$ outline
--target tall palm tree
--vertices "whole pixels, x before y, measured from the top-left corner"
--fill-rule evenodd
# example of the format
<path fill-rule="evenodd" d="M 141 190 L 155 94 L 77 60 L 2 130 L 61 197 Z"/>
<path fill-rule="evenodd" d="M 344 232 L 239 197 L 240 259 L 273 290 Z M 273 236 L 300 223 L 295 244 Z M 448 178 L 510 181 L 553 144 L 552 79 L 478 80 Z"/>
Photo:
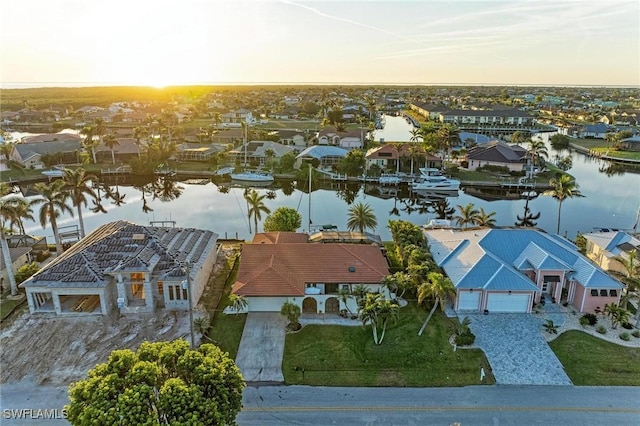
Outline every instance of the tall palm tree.
<path fill-rule="evenodd" d="M 449 278 L 444 277 L 441 273 L 435 272 L 428 273 L 428 281 L 423 283 L 418 289 L 418 304 L 421 304 L 427 300 L 431 299 L 434 300 L 434 304 L 428 316 L 417 334 L 421 336 L 429 321 L 439 304 L 444 311 L 445 303 L 447 298 L 455 295 L 455 287 Z"/>
<path fill-rule="evenodd" d="M 90 196 L 94 200 L 98 197 L 92 188 L 91 182 L 97 182 L 97 177 L 91 174 L 87 174 L 83 168 L 79 168 L 77 169 L 65 169 L 63 178 L 64 188 L 68 193 L 72 203 L 77 209 L 79 225 L 80 225 L 80 234 L 81 238 L 85 238 L 85 229 L 82 214 L 82 207 L 87 205 L 87 196 Z"/>
<path fill-rule="evenodd" d="M 261 213 L 263 212 L 267 214 L 271 213 L 270 209 L 265 205 L 263 201 L 266 197 L 266 195 L 261 195 L 254 189 L 245 194 L 245 198 L 247 202 L 248 206 L 248 217 L 250 222 L 253 216 L 254 222 L 254 227 L 256 234 L 258 230 L 258 220 L 261 220 Z"/>
<path fill-rule="evenodd" d="M 79 134 L 85 136 L 83 143 L 85 149 L 90 150 L 94 164 L 96 163 L 95 146 L 94 138 L 95 132 L 94 128 L 90 126 L 85 126 L 80 130 Z"/>
<path fill-rule="evenodd" d="M 15 197 L 12 201 L 11 209 L 10 226 L 17 225 L 20 232 L 23 236 L 25 233 L 24 223 L 23 220 L 28 219 L 33 221 L 34 219 L 32 215 L 33 211 L 30 206 L 29 201 L 24 198 L 20 197 Z"/>
<path fill-rule="evenodd" d="M 531 198 L 527 195 L 523 216 L 517 215 L 518 221 L 514 224 L 519 227 L 535 227 L 537 224 L 536 220 L 541 216 L 541 213 L 539 212 L 535 214 L 531 211 L 528 205 L 529 201 Z"/>
<path fill-rule="evenodd" d="M 119 145 L 118 139 L 112 134 L 108 134 L 104 136 L 103 142 L 105 146 L 111 150 L 112 162 L 114 165 L 115 163 L 115 158 L 114 147 Z"/>
<path fill-rule="evenodd" d="M 16 216 L 19 209 L 17 206 L 25 200 L 16 196 L 4 196 L 10 192 L 8 186 L 3 186 L 0 190 L 0 246 L 4 262 L 5 263 L 12 296 L 16 296 L 18 292 L 17 284 L 12 266 L 12 261 L 11 256 L 6 238 L 5 227 L 7 223 L 16 219 Z"/>
<path fill-rule="evenodd" d="M 616 261 L 622 265 L 624 272 L 612 270 L 609 271 L 618 277 L 626 285 L 627 293 L 640 290 L 640 262 L 638 258 L 638 253 L 635 249 L 629 251 L 625 257 L 618 255 L 612 258 L 612 260 Z"/>
<path fill-rule="evenodd" d="M 481 207 L 475 221 L 475 225 L 483 227 L 494 227 L 496 223 L 496 219 L 495 218 L 496 212 L 492 212 L 488 213 Z"/>
<path fill-rule="evenodd" d="M 459 130 L 454 126 L 450 124 L 444 124 L 437 132 L 440 149 L 444 150 L 445 154 L 449 153 L 451 149 L 454 145 L 459 139 Z"/>
<path fill-rule="evenodd" d="M 533 170 L 535 165 L 540 163 L 543 159 L 548 158 L 548 152 L 545 144 L 543 140 L 537 139 L 532 139 L 529 143 L 528 155 L 530 159 L 531 163 L 530 168 L 530 176 L 533 177 Z"/>
<path fill-rule="evenodd" d="M 63 251 L 61 239 L 58 230 L 57 219 L 62 213 L 67 212 L 73 216 L 73 212 L 67 203 L 70 194 L 64 189 L 65 183 L 63 180 L 56 180 L 48 184 L 40 182 L 33 185 L 33 190 L 41 196 L 32 200 L 31 205 L 36 206 L 41 205 L 39 213 L 39 220 L 44 229 L 48 221 L 50 222 L 56 243 L 57 251 L 60 255 Z"/>
<path fill-rule="evenodd" d="M 351 231 L 358 230 L 361 234 L 367 229 L 375 230 L 377 226 L 377 220 L 373 210 L 369 204 L 365 204 L 358 202 L 349 208 L 349 217 L 347 223 L 347 229 Z"/>
<path fill-rule="evenodd" d="M 464 206 L 460 205 L 456 206 L 460 214 L 453 216 L 452 220 L 455 220 L 458 225 L 462 225 L 466 228 L 470 224 L 476 224 L 477 220 L 480 213 L 475 207 L 474 203 L 470 203 Z"/>
<path fill-rule="evenodd" d="M 550 180 L 550 184 L 553 188 L 543 192 L 543 195 L 551 196 L 559 201 L 557 227 L 557 234 L 560 233 L 561 209 L 563 201 L 568 198 L 583 197 L 579 190 L 579 186 L 571 176 L 564 174 Z"/>

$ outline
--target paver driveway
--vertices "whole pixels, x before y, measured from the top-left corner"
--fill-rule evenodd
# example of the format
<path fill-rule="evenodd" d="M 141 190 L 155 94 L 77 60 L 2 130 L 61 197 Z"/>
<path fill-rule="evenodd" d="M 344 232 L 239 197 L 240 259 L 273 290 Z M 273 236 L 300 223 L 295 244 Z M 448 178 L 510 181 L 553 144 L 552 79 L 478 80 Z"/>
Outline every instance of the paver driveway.
<path fill-rule="evenodd" d="M 487 315 L 468 315 L 471 320 L 470 328 L 476 336 L 475 344 L 483 349 L 491 366 L 497 384 L 528 385 L 571 385 L 572 383 L 566 374 L 563 367 L 541 334 L 542 326 L 542 320 L 530 314 L 506 314 L 494 313 Z"/>
<path fill-rule="evenodd" d="M 286 319 L 278 313 L 262 312 L 256 312 L 248 314 L 238 351 L 236 362 L 246 382 L 284 382 L 283 374 L 281 369 L 284 351 Z"/>

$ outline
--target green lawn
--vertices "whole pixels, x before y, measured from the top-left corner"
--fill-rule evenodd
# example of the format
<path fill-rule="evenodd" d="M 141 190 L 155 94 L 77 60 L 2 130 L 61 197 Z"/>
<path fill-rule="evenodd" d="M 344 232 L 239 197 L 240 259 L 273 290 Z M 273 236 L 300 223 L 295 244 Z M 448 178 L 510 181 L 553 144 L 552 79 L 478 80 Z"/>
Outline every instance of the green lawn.
<path fill-rule="evenodd" d="M 453 386 L 480 385 L 479 375 L 481 366 L 489 373 L 485 379 L 485 384 L 495 383 L 483 351 L 466 349 L 455 352 L 447 340 L 454 330 L 453 323 L 440 312 L 433 317 L 423 335 L 417 337 L 417 332 L 427 313 L 412 303 L 400 310 L 399 322 L 389 325 L 383 343 L 378 346 L 374 345 L 370 328 L 344 326 L 310 325 L 304 327 L 300 332 L 288 334 L 286 339 L 283 369 L 286 385 L 298 384 L 336 386 Z"/>
<path fill-rule="evenodd" d="M 571 143 L 575 144 L 602 154 L 625 159 L 631 159 L 640 160 L 640 152 L 626 151 L 622 151 L 616 150 L 610 146 L 611 145 L 604 140 L 600 139 L 572 139 Z"/>
<path fill-rule="evenodd" d="M 594 385 L 601 386 L 640 386 L 640 349 L 623 347 L 604 341 L 583 332 L 574 330 L 566 332 L 550 343 L 552 349 L 563 365 L 568 375 L 575 385 L 590 386 Z M 619 332 L 626 331 L 622 328 Z"/>
<path fill-rule="evenodd" d="M 228 297 L 230 293 L 232 285 L 236 279 L 239 262 L 232 263 L 236 260 L 232 259 L 218 275 L 218 279 L 225 279 L 222 297 L 215 307 L 210 306 L 205 301 L 205 306 L 209 312 L 214 312 L 214 317 L 212 329 L 209 333 L 209 338 L 213 340 L 223 351 L 228 352 L 231 358 L 235 360 L 246 319 L 246 314 L 234 315 L 228 315 L 223 313 L 224 308 L 229 304 Z"/>
<path fill-rule="evenodd" d="M 26 298 L 18 299 L 20 300 L 15 300 L 4 298 L 0 301 L 0 321 L 4 320 L 15 310 L 17 310 L 18 306 L 24 303 L 26 304 Z"/>

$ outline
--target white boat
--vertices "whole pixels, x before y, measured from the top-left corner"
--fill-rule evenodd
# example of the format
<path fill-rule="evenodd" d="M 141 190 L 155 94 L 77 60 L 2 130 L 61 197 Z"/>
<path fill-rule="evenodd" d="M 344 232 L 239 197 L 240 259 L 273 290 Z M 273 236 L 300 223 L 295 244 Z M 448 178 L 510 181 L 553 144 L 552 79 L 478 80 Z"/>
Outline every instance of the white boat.
<path fill-rule="evenodd" d="M 274 181 L 274 177 L 270 173 L 257 171 L 244 171 L 239 173 L 231 173 L 232 180 L 243 182 L 270 182 Z"/>
<path fill-rule="evenodd" d="M 63 177 L 65 173 L 64 171 L 66 167 L 62 166 L 55 166 L 51 169 L 42 171 L 41 173 L 50 178 L 55 177 Z"/>
<path fill-rule="evenodd" d="M 460 187 L 460 181 L 456 179 L 451 179 L 441 174 L 439 170 L 435 168 L 420 168 L 420 176 L 418 180 L 412 183 L 412 190 L 426 190 L 449 191 L 457 191 Z"/>
<path fill-rule="evenodd" d="M 224 167 L 215 171 L 215 175 L 220 176 L 228 175 L 229 174 L 233 173 L 233 172 L 235 168 L 233 167 Z"/>

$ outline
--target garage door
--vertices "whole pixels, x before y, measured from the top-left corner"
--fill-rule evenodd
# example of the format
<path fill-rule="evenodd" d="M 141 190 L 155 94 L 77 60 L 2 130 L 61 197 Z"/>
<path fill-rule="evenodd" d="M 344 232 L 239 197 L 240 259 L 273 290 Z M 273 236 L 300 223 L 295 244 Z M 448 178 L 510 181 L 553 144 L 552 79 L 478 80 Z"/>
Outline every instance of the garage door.
<path fill-rule="evenodd" d="M 493 293 L 488 295 L 487 309 L 491 312 L 521 312 L 525 313 L 528 311 L 530 295 L 528 294 L 515 294 Z"/>
<path fill-rule="evenodd" d="M 463 291 L 459 293 L 458 310 L 472 310 L 476 311 L 479 310 L 479 301 L 481 292 L 478 291 L 474 292 Z"/>
<path fill-rule="evenodd" d="M 287 298 L 275 297 L 248 297 L 249 305 L 248 307 L 250 312 L 279 312 L 282 306 L 287 300 Z"/>

